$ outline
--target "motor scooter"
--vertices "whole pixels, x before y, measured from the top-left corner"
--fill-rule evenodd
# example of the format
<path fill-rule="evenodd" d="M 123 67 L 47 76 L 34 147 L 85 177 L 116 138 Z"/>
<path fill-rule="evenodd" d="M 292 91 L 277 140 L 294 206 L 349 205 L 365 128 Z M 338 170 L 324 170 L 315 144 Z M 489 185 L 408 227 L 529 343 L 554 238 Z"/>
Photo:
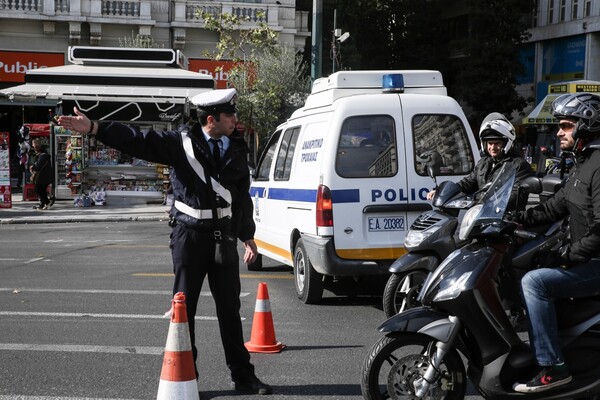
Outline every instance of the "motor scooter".
<path fill-rule="evenodd" d="M 455 234 L 459 221 L 459 212 L 470 208 L 489 187 L 487 185 L 471 196 L 464 195 L 456 182 L 444 181 L 437 188 L 432 203 L 436 209 L 426 212 L 417 218 L 408 231 L 403 246 L 409 251 L 393 262 L 388 269 L 391 274 L 383 291 L 383 310 L 387 318 L 405 310 L 419 305 L 417 297 L 425 280 L 449 254 L 464 244 Z M 561 224 L 549 225 L 537 228 L 537 232 L 542 234 L 534 241 L 530 242 L 523 248 L 515 247 L 512 254 L 515 259 L 515 265 L 520 266 L 521 276 L 527 269 L 546 264 L 543 260 L 546 251 L 564 240 L 567 235 L 567 220 Z M 540 194 L 540 200 L 545 201 L 561 187 L 561 179 L 556 175 L 547 175 L 542 178 L 542 186 L 543 190 Z M 507 290 L 515 285 L 519 276 L 506 274 L 500 277 Z M 512 289 L 511 300 L 519 296 L 518 290 Z M 510 312 L 519 316 L 519 311 L 513 308 Z M 430 173 L 434 181 L 435 177 Z M 507 262 L 512 262 L 507 258 Z"/>
<path fill-rule="evenodd" d="M 570 383 L 545 392 L 528 394 L 513 392 L 513 383 L 531 378 L 537 371 L 533 350 L 524 339 L 525 334 L 519 335 L 512 326 L 503 307 L 497 280 L 499 274 L 507 264 L 503 262 L 515 240 L 529 240 L 537 238 L 538 234 L 520 229 L 518 224 L 503 218 L 515 178 L 512 172 L 502 171 L 481 201 L 466 213 L 459 228 L 459 237 L 471 242 L 452 252 L 426 280 L 418 298 L 422 306 L 406 310 L 388 319 L 377 328 L 387 334 L 373 345 L 363 364 L 361 386 L 364 399 L 461 399 L 465 397 L 468 377 L 479 394 L 486 399 L 501 399 L 531 397 L 537 399 L 600 399 L 600 313 L 600 296 L 574 299 L 558 299 L 555 303 L 563 352 L 573 378 Z M 529 178 L 520 184 L 527 190 L 538 191 L 539 182 L 538 178 Z"/>

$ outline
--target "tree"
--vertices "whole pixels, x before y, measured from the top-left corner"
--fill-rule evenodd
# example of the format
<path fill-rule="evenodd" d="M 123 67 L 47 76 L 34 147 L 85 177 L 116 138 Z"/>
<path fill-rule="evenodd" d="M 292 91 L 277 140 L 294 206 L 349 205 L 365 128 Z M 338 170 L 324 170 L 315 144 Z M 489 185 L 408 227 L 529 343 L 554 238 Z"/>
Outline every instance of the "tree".
<path fill-rule="evenodd" d="M 119 46 L 125 48 L 161 48 L 165 45 L 160 45 L 154 42 L 154 38 L 147 36 L 138 34 L 134 36 L 134 32 L 132 30 L 132 36 L 130 37 L 119 38 Z"/>
<path fill-rule="evenodd" d="M 466 58 L 460 60 L 460 64 L 455 64 L 456 72 L 453 88 L 456 97 L 470 106 L 473 110 L 467 118 L 479 122 L 489 113 L 495 111 L 510 115 L 515 111 L 521 113 L 527 104 L 525 99 L 516 93 L 517 77 L 525 70 L 519 59 L 519 46 L 529 38 L 527 16 L 533 7 L 531 1 L 513 0 L 469 0 L 471 35 L 463 42 Z"/>
<path fill-rule="evenodd" d="M 441 71 L 449 93 L 467 107 L 468 117 L 473 125 L 478 125 L 483 117 L 491 111 L 498 111 L 510 116 L 515 110 L 521 112 L 526 105 L 525 100 L 516 93 L 516 79 L 523 69 L 519 56 L 520 45 L 527 39 L 528 16 L 533 8 L 532 0 L 463 0 L 465 12 L 452 15 L 458 2 L 448 2 L 444 0 L 345 0 L 336 2 L 338 28 L 351 32 L 350 44 L 344 43 L 345 67 L 349 69 L 432 69 Z"/>
<path fill-rule="evenodd" d="M 205 13 L 201 13 L 206 28 L 219 33 L 219 39 L 214 52 L 206 55 L 218 60 L 224 57 L 238 62 L 229 72 L 229 82 L 238 92 L 238 117 L 245 127 L 247 136 L 250 131 L 254 132 L 256 138 L 255 149 L 260 149 L 256 144 L 266 143 L 265 139 L 274 128 L 288 118 L 292 111 L 303 104 L 310 90 L 310 77 L 307 72 L 308 66 L 302 62 L 302 58 L 291 47 L 279 45 L 277 41 L 278 35 L 264 23 L 259 22 L 256 26 L 250 29 L 240 29 L 242 23 L 249 19 L 225 13 L 217 16 Z"/>

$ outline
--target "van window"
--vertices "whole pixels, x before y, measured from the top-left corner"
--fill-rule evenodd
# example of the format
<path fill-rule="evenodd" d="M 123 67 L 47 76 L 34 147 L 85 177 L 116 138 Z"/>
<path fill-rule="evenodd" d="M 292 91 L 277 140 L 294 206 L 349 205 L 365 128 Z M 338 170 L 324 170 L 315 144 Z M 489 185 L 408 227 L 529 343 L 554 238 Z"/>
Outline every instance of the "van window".
<path fill-rule="evenodd" d="M 294 127 L 285 131 L 277 157 L 275 167 L 274 180 L 289 180 L 293 158 L 294 153 L 300 130 L 300 127 Z"/>
<path fill-rule="evenodd" d="M 265 181 L 269 180 L 269 174 L 273 160 L 277 143 L 281 134 L 281 130 L 280 130 L 273 133 L 268 142 L 262 154 L 256 171 L 257 171 L 254 179 L 257 181 Z"/>
<path fill-rule="evenodd" d="M 338 146 L 335 166 L 337 174 L 342 177 L 349 178 L 382 177 L 394 176 L 398 170 L 397 157 L 396 135 L 394 125 L 394 120 L 391 116 L 373 115 L 357 116 L 348 118 L 344 121 Z"/>
<path fill-rule="evenodd" d="M 461 175 L 467 174 L 474 168 L 474 160 L 466 131 L 460 119 L 454 115 L 427 115 L 423 114 L 414 116 L 412 123 L 413 137 L 415 153 L 415 169 L 418 175 L 427 175 L 427 165 L 431 165 L 436 176 Z"/>

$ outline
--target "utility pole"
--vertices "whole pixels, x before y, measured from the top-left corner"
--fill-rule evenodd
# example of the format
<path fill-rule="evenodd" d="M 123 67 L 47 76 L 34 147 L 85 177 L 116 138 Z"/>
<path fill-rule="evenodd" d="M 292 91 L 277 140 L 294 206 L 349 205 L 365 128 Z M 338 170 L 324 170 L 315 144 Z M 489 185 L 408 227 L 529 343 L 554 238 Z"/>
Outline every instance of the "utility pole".
<path fill-rule="evenodd" d="M 312 34 L 311 59 L 311 78 L 313 82 L 322 75 L 322 19 L 323 0 L 313 0 Z"/>

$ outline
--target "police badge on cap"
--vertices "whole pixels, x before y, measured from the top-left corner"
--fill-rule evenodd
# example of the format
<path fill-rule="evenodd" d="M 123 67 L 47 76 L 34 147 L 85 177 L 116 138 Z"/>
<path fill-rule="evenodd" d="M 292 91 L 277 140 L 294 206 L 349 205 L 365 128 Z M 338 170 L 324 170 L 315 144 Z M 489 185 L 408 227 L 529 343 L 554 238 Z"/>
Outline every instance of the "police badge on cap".
<path fill-rule="evenodd" d="M 235 103 L 237 95 L 236 89 L 232 88 L 230 89 L 219 89 L 198 94 L 192 98 L 192 103 L 204 111 L 210 113 L 237 113 L 237 108 Z"/>

